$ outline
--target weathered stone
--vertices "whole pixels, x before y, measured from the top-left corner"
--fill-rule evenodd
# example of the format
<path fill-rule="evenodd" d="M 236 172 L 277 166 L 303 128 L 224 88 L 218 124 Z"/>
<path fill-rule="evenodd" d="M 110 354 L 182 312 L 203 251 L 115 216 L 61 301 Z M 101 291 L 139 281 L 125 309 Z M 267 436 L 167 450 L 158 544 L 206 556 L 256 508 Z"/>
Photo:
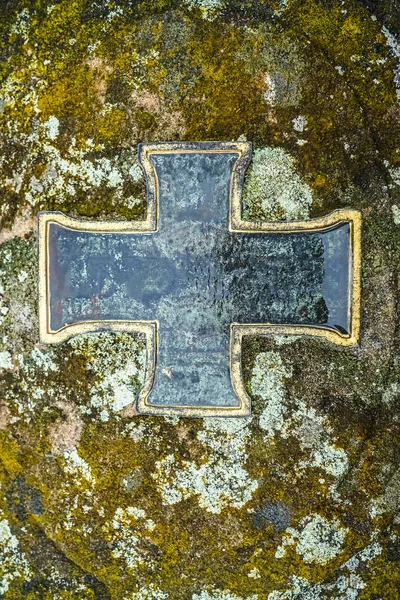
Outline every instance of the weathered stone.
<path fill-rule="evenodd" d="M 320 600 L 324 599 L 393 600 L 399 596 L 400 576 L 397 563 L 399 539 L 399 291 L 400 233 L 396 208 L 400 206 L 398 66 L 399 4 L 388 0 L 278 0 L 143 2 L 58 0 L 52 3 L 18 0 L 3 3 L 0 24 L 0 183 L 2 191 L 0 215 L 0 592 L 6 600 L 104 600 Z M 243 378 L 254 403 L 251 419 L 143 417 L 128 412 L 143 378 L 144 339 L 121 332 L 93 332 L 50 347 L 39 344 L 37 293 L 37 242 L 35 224 L 38 210 L 60 211 L 77 218 L 111 220 L 144 219 L 146 188 L 137 161 L 137 143 L 165 140 L 238 140 L 253 142 L 255 160 L 244 184 L 247 219 L 316 218 L 348 205 L 363 212 L 362 324 L 359 349 L 341 348 L 317 338 L 245 336 L 242 351 Z M 281 502 L 290 512 L 290 523 L 280 529 L 266 521 L 255 527 L 260 510 L 274 520 Z"/>

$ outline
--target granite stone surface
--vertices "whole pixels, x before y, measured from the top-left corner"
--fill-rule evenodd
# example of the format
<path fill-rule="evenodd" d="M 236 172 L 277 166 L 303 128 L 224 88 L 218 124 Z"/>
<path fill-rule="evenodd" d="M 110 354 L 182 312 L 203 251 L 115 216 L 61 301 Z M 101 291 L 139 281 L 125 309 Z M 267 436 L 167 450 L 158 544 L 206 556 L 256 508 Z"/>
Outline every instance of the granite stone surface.
<path fill-rule="evenodd" d="M 396 600 L 400 596 L 399 465 L 400 346 L 399 341 L 400 183 L 400 6 L 391 0 L 156 0 L 152 2 L 112 0 L 10 0 L 0 3 L 0 597 L 9 600 Z M 146 212 L 146 185 L 137 157 L 138 143 L 171 140 L 247 140 L 253 142 L 253 157 L 244 181 L 243 202 L 246 219 L 289 220 L 319 217 L 344 206 L 359 209 L 363 215 L 361 336 L 358 348 L 343 348 L 322 339 L 281 336 L 247 337 L 243 346 L 243 378 L 253 403 L 252 417 L 239 419 L 136 416 L 132 407 L 144 377 L 145 340 L 123 332 L 101 332 L 79 335 L 57 345 L 39 344 L 37 293 L 37 211 L 61 211 L 75 219 L 142 220 Z M 310 237 L 290 243 L 288 266 L 310 245 L 307 267 L 315 270 L 315 280 L 305 277 L 302 293 L 324 289 L 318 262 L 326 252 L 325 240 Z M 78 246 L 84 238 L 68 239 L 60 231 L 57 243 Z M 237 250 L 221 243 L 218 252 Z M 221 161 L 214 167 L 223 171 L 230 165 Z M 143 278 L 150 284 L 150 274 L 143 266 Z M 329 318 L 320 308 L 316 318 Z M 167 203 L 171 188 L 162 191 Z M 278 239 L 270 254 L 277 256 Z"/>

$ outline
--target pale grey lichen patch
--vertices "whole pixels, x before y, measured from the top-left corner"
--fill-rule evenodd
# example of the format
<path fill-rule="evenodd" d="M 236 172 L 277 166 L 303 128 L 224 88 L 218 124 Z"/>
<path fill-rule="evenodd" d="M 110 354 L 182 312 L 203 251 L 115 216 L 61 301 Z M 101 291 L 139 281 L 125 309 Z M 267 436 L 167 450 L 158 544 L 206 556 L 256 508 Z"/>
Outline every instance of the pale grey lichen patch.
<path fill-rule="evenodd" d="M 296 132 L 300 133 L 304 133 L 307 128 L 307 124 L 308 122 L 306 118 L 300 115 L 300 116 L 294 119 L 293 120 L 293 128 Z M 307 140 L 302 138 L 298 138 L 300 139 L 297 139 L 297 144 L 301 146 L 307 143 Z"/>
<path fill-rule="evenodd" d="M 332 438 L 333 432 L 326 417 L 319 414 L 313 407 L 309 407 L 303 400 L 297 401 L 297 409 L 292 413 L 291 417 L 286 423 L 282 434 L 285 438 L 290 434 L 294 435 L 299 442 L 300 447 L 309 453 L 308 460 L 299 463 L 299 468 L 318 467 L 336 478 L 340 478 L 344 473 L 348 466 L 348 461 L 346 453 L 342 448 L 335 446 L 334 441 Z"/>
<path fill-rule="evenodd" d="M 28 373 L 32 373 L 39 369 L 45 376 L 51 372 L 55 372 L 59 370 L 59 366 L 55 361 L 56 356 L 54 350 L 50 348 L 42 349 L 35 347 L 32 351 L 27 361 L 21 361 L 21 369 Z"/>
<path fill-rule="evenodd" d="M 299 524 L 299 529 L 287 528 L 282 541 L 275 554 L 276 558 L 282 558 L 285 554 L 285 547 L 289 545 L 295 545 L 296 552 L 301 556 L 304 562 L 311 563 L 325 564 L 334 558 L 342 549 L 348 529 L 343 527 L 337 519 L 329 521 L 319 514 L 313 514 L 302 519 Z"/>
<path fill-rule="evenodd" d="M 140 564 L 144 563 L 146 554 L 144 541 L 148 539 L 155 526 L 154 522 L 150 519 L 146 519 L 146 515 L 144 510 L 133 506 L 129 506 L 125 508 L 119 508 L 116 510 L 112 521 L 105 524 L 103 530 L 106 538 L 112 543 L 113 549 L 111 553 L 114 558 L 122 559 L 128 569 L 133 570 Z M 151 561 L 147 558 L 147 562 L 150 566 Z M 149 596 L 150 598 L 156 596 Z"/>
<path fill-rule="evenodd" d="M 135 162 L 131 167 L 129 170 L 129 174 L 132 179 L 132 181 L 137 182 L 138 182 L 144 179 L 144 175 L 139 163 Z"/>
<path fill-rule="evenodd" d="M 0 352 L 0 370 L 7 369 L 12 369 L 13 367 L 11 354 L 7 351 L 4 351 Z"/>
<path fill-rule="evenodd" d="M 394 34 L 392 34 L 385 26 L 381 29 L 386 38 L 388 46 L 391 48 L 393 54 L 397 60 L 397 68 L 395 69 L 394 76 L 397 92 L 397 97 L 400 101 L 400 42 Z"/>
<path fill-rule="evenodd" d="M 46 131 L 47 135 L 49 139 L 54 140 L 56 139 L 59 133 L 59 120 L 54 116 L 50 116 L 50 118 L 45 122 L 44 123 L 44 127 Z"/>
<path fill-rule="evenodd" d="M 145 438 L 146 433 L 150 433 L 154 434 L 156 433 L 153 429 L 142 422 L 138 424 L 134 422 L 131 422 L 126 425 L 123 431 L 123 435 L 130 437 L 134 442 L 138 442 Z"/>
<path fill-rule="evenodd" d="M 156 463 L 157 470 L 153 475 L 163 500 L 167 504 L 175 504 L 191 496 L 197 496 L 199 505 L 208 512 L 219 514 L 224 508 L 229 506 L 240 508 L 250 501 L 253 493 L 258 488 L 258 482 L 250 476 L 243 466 L 247 458 L 246 443 L 250 434 L 249 426 L 250 420 L 234 420 L 219 418 L 204 419 L 204 428 L 198 432 L 197 438 L 205 445 L 205 451 L 199 464 L 197 461 L 180 460 L 171 453 Z"/>
<path fill-rule="evenodd" d="M 89 536 L 93 531 L 93 527 L 89 517 L 86 517 L 86 522 L 82 524 L 82 515 L 90 515 L 88 514 L 104 517 L 104 507 L 99 504 L 94 493 L 96 488 L 96 480 L 93 472 L 92 467 L 83 455 L 81 450 L 74 448 L 64 451 L 59 462 L 60 468 L 60 483 L 58 493 L 58 508 L 62 517 L 59 519 L 58 528 L 65 533 L 71 531 L 77 531 L 80 535 Z"/>
<path fill-rule="evenodd" d="M 390 167 L 388 162 L 386 161 L 386 165 L 388 169 L 390 177 L 389 188 L 393 190 L 396 195 L 400 190 L 400 167 Z M 393 221 L 395 225 L 400 225 L 400 206 L 397 204 L 393 204 L 391 207 Z"/>
<path fill-rule="evenodd" d="M 323 589 L 319 584 L 314 585 L 307 580 L 303 578 L 295 576 L 291 576 L 291 588 L 282 592 L 274 591 L 269 594 L 267 600 L 322 600 L 323 596 L 322 595 Z"/>
<path fill-rule="evenodd" d="M 302 133 L 308 127 L 306 127 L 308 122 L 307 120 L 304 116 L 300 115 L 291 121 L 293 122 L 293 127 L 296 132 Z"/>
<path fill-rule="evenodd" d="M 392 205 L 392 210 L 393 220 L 395 224 L 396 225 L 400 225 L 400 207 L 397 205 Z"/>
<path fill-rule="evenodd" d="M 4 322 L 5 318 L 9 311 L 9 307 L 5 305 L 4 300 L 4 295 L 5 291 L 3 285 L 0 280 L 0 325 Z"/>
<path fill-rule="evenodd" d="M 259 419 L 259 427 L 265 431 L 268 438 L 272 437 L 276 432 L 282 429 L 284 422 L 284 416 L 286 411 L 285 398 L 285 379 L 290 378 L 292 374 L 292 369 L 284 364 L 278 352 L 271 351 L 258 354 L 256 358 L 252 372 L 250 383 L 250 389 L 252 394 L 263 401 L 264 406 Z"/>
<path fill-rule="evenodd" d="M 341 477 L 344 474 L 348 467 L 348 461 L 347 456 L 344 450 L 328 443 L 327 441 L 323 441 L 321 446 L 315 449 L 311 460 L 309 464 L 312 466 L 318 467 L 323 469 L 328 473 L 337 478 Z"/>
<path fill-rule="evenodd" d="M 253 579 L 257 579 L 261 578 L 261 575 L 257 567 L 255 567 L 249 571 L 248 576 L 248 577 Z"/>
<path fill-rule="evenodd" d="M 281 148 L 274 148 L 266 147 L 254 151 L 251 165 L 246 176 L 243 190 L 244 218 L 263 220 L 291 220 L 308 218 L 313 200 L 312 191 L 301 179 L 297 172 L 293 158 Z"/>
<path fill-rule="evenodd" d="M 360 591 L 364 589 L 366 584 L 363 580 L 357 573 L 351 573 L 346 576 L 342 576 L 336 583 L 338 591 L 340 595 L 336 596 L 337 600 L 354 600 L 359 597 Z"/>
<path fill-rule="evenodd" d="M 171 424 L 174 425 L 178 425 L 179 422 L 181 417 L 178 415 L 164 415 L 163 418 L 166 422 Z"/>
<path fill-rule="evenodd" d="M 390 184 L 390 187 L 395 186 L 400 186 L 400 167 L 389 167 L 388 169 L 393 183 Z M 387 160 L 385 163 L 386 166 L 390 166 Z"/>
<path fill-rule="evenodd" d="M 20 11 L 20 12 L 16 14 L 14 22 L 11 28 L 11 31 L 13 34 L 20 35 L 25 42 L 27 39 L 27 34 L 29 30 L 29 22 L 31 15 L 29 9 L 25 8 Z"/>
<path fill-rule="evenodd" d="M 385 404 L 390 405 L 396 400 L 400 397 L 400 382 L 392 382 L 384 391 L 382 395 L 382 400 Z"/>
<path fill-rule="evenodd" d="M 51 143 L 55 140 L 55 131 L 54 122 L 51 130 L 47 121 L 43 127 L 45 133 L 40 136 L 40 129 L 35 145 L 31 144 L 31 152 L 41 155 L 46 161 L 46 167 L 40 179 L 33 175 L 29 176 L 29 172 L 20 174 L 25 179 L 25 201 L 32 206 L 43 206 L 43 200 L 56 200 L 60 202 L 69 197 L 75 196 L 79 192 L 88 192 L 95 188 L 106 187 L 114 192 L 114 202 L 122 200 L 137 203 L 137 198 L 124 198 L 124 181 L 129 180 L 129 173 L 134 157 L 134 151 L 127 152 L 122 160 L 119 156 L 114 159 L 104 157 L 93 159 L 87 157 L 103 149 L 88 138 L 85 145 L 78 147 L 75 140 L 72 140 L 70 147 L 62 155 L 58 148 Z M 33 161 L 36 156 L 32 156 Z"/>
<path fill-rule="evenodd" d="M 313 583 L 304 578 L 293 575 L 290 578 L 290 587 L 284 591 L 274 591 L 269 594 L 267 600 L 323 600 L 326 598 L 331 598 L 335 600 L 355 600 L 359 597 L 360 591 L 367 587 L 361 575 L 369 570 L 371 561 L 382 553 L 382 548 L 376 541 L 372 543 L 356 553 L 339 568 L 335 575 L 322 583 Z"/>
<path fill-rule="evenodd" d="M 333 430 L 327 417 L 319 414 L 314 407 L 308 406 L 306 400 L 292 400 L 289 411 L 286 395 L 286 381 L 292 377 L 292 368 L 284 364 L 278 351 L 270 351 L 259 354 L 255 360 L 250 381 L 250 390 L 253 396 L 262 401 L 262 411 L 259 418 L 259 425 L 266 433 L 266 439 L 272 439 L 278 432 L 283 440 L 291 436 L 297 440 L 300 448 L 307 453 L 307 459 L 298 460 L 295 477 L 300 476 L 307 468 L 317 468 L 334 478 L 329 490 L 331 497 L 338 501 L 337 484 L 348 468 L 348 459 L 345 450 L 337 445 Z"/>
<path fill-rule="evenodd" d="M 74 449 L 65 451 L 63 455 L 65 460 L 65 464 L 64 468 L 66 473 L 73 475 L 77 482 L 83 482 L 88 483 L 94 485 L 95 481 L 90 467 L 88 463 L 79 455 L 78 450 L 74 448 Z"/>
<path fill-rule="evenodd" d="M 118 412 L 130 404 L 135 402 L 138 390 L 143 386 L 146 358 L 146 351 L 143 342 L 135 339 L 130 335 L 125 333 L 114 333 L 102 332 L 76 336 L 69 341 L 74 353 L 86 355 L 86 368 L 89 373 L 95 376 L 95 381 L 90 388 L 91 406 L 100 410 L 102 420 L 108 420 L 109 412 Z"/>
<path fill-rule="evenodd" d="M 36 340 L 37 315 L 36 304 L 36 263 L 35 240 L 33 236 L 28 239 L 21 239 L 17 237 L 0 245 L 0 352 L 8 352 L 14 357 L 17 352 L 22 353 L 31 351 L 33 344 Z"/>
<path fill-rule="evenodd" d="M 15 415 L 12 421 L 23 420 L 30 422 L 34 416 L 36 411 L 38 402 L 43 398 L 55 394 L 55 390 L 52 383 L 52 379 L 59 369 L 56 359 L 56 353 L 50 348 L 45 350 L 34 347 L 29 354 L 23 355 L 22 353 L 15 356 L 15 361 L 18 380 L 18 386 L 15 391 L 13 387 L 5 387 L 3 393 L 3 398 L 13 407 Z"/>
<path fill-rule="evenodd" d="M 217 15 L 217 11 L 221 8 L 222 4 L 221 0 L 186 0 L 186 4 L 191 8 L 198 8 L 201 10 L 203 18 L 209 20 L 213 20 Z"/>
<path fill-rule="evenodd" d="M 382 546 L 378 542 L 374 541 L 373 542 L 361 550 L 356 553 L 348 560 L 344 564 L 341 568 L 342 572 L 345 568 L 350 574 L 354 574 L 360 566 L 367 566 L 375 557 L 379 556 L 382 552 Z"/>
<path fill-rule="evenodd" d="M 8 521 L 0 511 L 0 595 L 5 594 L 9 588 L 12 581 L 21 578 L 25 581 L 29 581 L 32 575 L 26 557 L 19 547 L 19 542 L 15 535 L 11 532 L 10 526 Z"/>
<path fill-rule="evenodd" d="M 164 600 L 170 597 L 169 594 L 165 593 L 152 583 L 147 586 L 142 588 L 139 592 L 133 593 L 123 599 L 125 600 Z"/>
<path fill-rule="evenodd" d="M 208 590 L 204 590 L 197 594 L 198 593 L 192 594 L 192 600 L 257 600 L 259 595 L 255 594 L 246 597 L 238 596 L 234 593 L 228 590 L 222 590 L 210 589 Z"/>

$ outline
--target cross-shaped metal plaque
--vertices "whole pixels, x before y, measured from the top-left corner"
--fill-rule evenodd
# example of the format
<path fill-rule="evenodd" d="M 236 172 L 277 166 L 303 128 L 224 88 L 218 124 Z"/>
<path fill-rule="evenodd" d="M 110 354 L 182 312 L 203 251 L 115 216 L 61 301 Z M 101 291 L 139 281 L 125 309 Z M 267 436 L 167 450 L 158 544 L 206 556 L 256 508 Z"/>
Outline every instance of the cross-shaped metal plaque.
<path fill-rule="evenodd" d="M 144 333 L 147 337 L 147 362 L 145 382 L 138 396 L 138 412 L 150 414 L 179 414 L 197 416 L 246 416 L 252 407 L 241 376 L 241 344 L 243 335 L 276 334 L 307 335 L 323 337 L 337 345 L 357 345 L 359 332 L 360 272 L 360 213 L 355 210 L 338 210 L 323 218 L 306 221 L 280 222 L 243 221 L 241 214 L 241 191 L 245 171 L 251 159 L 251 144 L 244 142 L 183 143 L 140 144 L 139 159 L 146 175 L 148 195 L 147 218 L 143 221 L 90 222 L 73 219 L 58 212 L 39 213 L 40 311 L 40 339 L 47 343 L 61 342 L 80 333 L 106 330 Z"/>

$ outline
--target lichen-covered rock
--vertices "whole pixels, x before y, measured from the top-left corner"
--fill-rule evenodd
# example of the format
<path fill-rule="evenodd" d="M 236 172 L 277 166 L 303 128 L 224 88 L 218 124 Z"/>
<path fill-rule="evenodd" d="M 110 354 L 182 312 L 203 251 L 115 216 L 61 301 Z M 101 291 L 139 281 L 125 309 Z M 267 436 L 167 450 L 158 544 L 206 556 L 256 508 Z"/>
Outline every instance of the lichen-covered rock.
<path fill-rule="evenodd" d="M 244 217 L 253 220 L 257 219 L 276 220 L 285 219 L 289 220 L 306 219 L 309 215 L 313 199 L 311 190 L 300 179 L 295 169 L 293 159 L 280 148 L 270 148 L 266 147 L 255 151 L 252 158 L 252 162 L 246 177 L 246 184 L 243 191 Z"/>
<path fill-rule="evenodd" d="M 67 0 L 11 0 L 3 4 L 0 25 L 0 451 L 0 596 L 8 600 L 162 600 L 394 600 L 400 596 L 399 451 L 400 348 L 399 343 L 400 177 L 399 75 L 400 5 L 388 0 L 194 0 L 178 1 Z M 254 158 L 243 188 L 247 218 L 290 219 L 315 217 L 347 205 L 363 211 L 363 271 L 361 347 L 343 350 L 322 340 L 291 337 L 244 338 L 242 374 L 253 401 L 253 417 L 238 420 L 147 417 L 135 415 L 131 405 L 144 377 L 144 341 L 126 334 L 101 332 L 77 337 L 57 346 L 38 344 L 36 215 L 39 209 L 61 210 L 76 217 L 140 220 L 145 214 L 145 183 L 136 156 L 139 141 L 248 139 L 254 143 Z"/>

